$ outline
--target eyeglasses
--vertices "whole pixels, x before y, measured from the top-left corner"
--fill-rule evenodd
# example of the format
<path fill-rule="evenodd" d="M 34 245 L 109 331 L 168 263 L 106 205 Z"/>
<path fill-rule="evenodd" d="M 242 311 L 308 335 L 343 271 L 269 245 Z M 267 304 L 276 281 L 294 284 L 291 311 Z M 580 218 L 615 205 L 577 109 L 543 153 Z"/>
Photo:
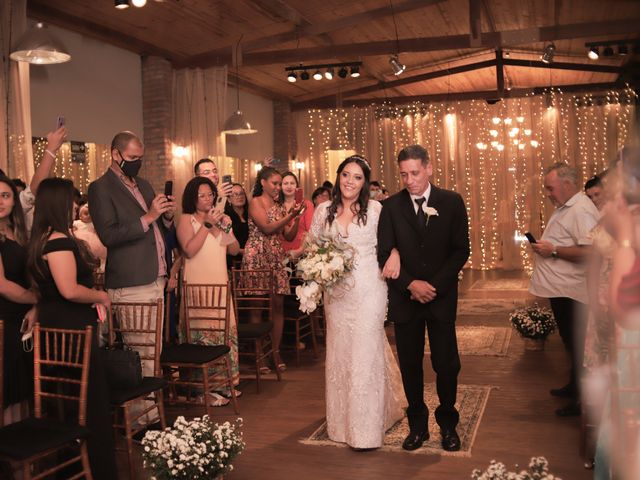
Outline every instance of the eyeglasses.
<path fill-rule="evenodd" d="M 206 170 L 200 170 L 199 173 L 200 176 L 207 176 L 213 174 L 217 174 L 217 170 L 215 169 L 208 169 Z"/>

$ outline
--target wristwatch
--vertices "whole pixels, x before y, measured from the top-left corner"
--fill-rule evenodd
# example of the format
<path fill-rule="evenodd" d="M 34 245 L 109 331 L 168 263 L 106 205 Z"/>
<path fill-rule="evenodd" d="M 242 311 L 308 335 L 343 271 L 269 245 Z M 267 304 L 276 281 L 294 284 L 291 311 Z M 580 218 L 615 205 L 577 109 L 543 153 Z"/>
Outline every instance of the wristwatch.
<path fill-rule="evenodd" d="M 204 227 L 208 229 L 210 229 L 214 226 L 209 222 L 205 221 L 206 222 L 203 222 Z"/>
<path fill-rule="evenodd" d="M 557 250 L 554 249 L 551 253 L 551 257 L 555 259 L 559 258 L 559 256 Z"/>

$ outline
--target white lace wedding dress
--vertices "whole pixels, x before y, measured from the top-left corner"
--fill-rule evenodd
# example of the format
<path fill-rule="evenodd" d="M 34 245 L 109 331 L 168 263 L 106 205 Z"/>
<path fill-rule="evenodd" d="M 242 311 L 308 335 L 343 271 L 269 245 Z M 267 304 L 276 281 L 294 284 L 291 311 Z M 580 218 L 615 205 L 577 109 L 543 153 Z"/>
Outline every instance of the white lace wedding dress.
<path fill-rule="evenodd" d="M 387 285 L 381 276 L 376 257 L 377 229 L 381 206 L 377 201 L 369 201 L 366 225 L 350 224 L 347 232 L 343 231 L 336 219 L 329 229 L 356 249 L 355 268 L 344 282 L 347 286 L 343 289 L 337 288 L 331 295 L 325 294 L 324 300 L 327 325 L 326 354 L 326 412 L 328 436 L 333 441 L 345 443 L 354 448 L 374 448 L 382 446 L 386 430 L 402 418 L 405 402 L 399 369 L 384 330 L 384 324 L 387 302 Z M 328 230 L 325 220 L 330 202 L 325 202 L 318 207 L 314 215 L 311 230 L 313 234 Z"/>

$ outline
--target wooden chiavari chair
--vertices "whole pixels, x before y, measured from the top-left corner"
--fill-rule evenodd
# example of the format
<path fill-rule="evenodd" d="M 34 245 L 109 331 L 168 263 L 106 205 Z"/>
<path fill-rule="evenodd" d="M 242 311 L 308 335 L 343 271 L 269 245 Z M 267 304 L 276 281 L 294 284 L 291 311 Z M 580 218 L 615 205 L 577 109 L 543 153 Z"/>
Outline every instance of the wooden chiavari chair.
<path fill-rule="evenodd" d="M 72 477 L 93 479 L 89 463 L 86 440 L 90 432 L 86 427 L 87 394 L 92 332 L 92 327 L 88 326 L 83 330 L 76 330 L 45 328 L 36 323 L 33 333 L 34 345 L 34 417 L 14 423 L 0 429 L 0 458 L 20 464 L 23 479 L 28 480 L 45 478 L 70 465 L 78 463 L 82 470 Z M 50 400 L 77 406 L 77 422 L 64 421 L 43 415 L 43 400 Z M 78 454 L 52 465 L 48 463 L 56 460 L 55 454 L 61 449 L 78 448 Z M 46 470 L 36 473 L 34 471 L 40 460 L 48 459 Z"/>
<path fill-rule="evenodd" d="M 285 325 L 288 323 L 293 324 L 294 332 L 294 343 L 292 349 L 296 354 L 296 366 L 300 366 L 300 352 L 304 349 L 300 346 L 303 339 L 310 338 L 314 358 L 318 358 L 316 327 L 314 320 L 310 315 L 299 310 L 300 303 L 295 294 L 295 287 L 302 284 L 302 279 L 294 276 L 290 278 L 291 292 L 289 295 L 285 295 L 284 302 L 284 317 Z"/>

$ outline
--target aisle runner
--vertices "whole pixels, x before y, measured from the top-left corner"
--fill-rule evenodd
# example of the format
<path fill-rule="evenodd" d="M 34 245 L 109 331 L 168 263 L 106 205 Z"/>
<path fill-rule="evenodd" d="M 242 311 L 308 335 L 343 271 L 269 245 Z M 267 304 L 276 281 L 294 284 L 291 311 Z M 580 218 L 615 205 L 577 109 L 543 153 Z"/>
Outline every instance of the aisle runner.
<path fill-rule="evenodd" d="M 512 332 L 512 328 L 502 327 L 468 326 L 456 326 L 456 332 L 459 354 L 464 355 L 491 356 L 506 356 L 507 354 Z M 430 352 L 428 337 L 426 337 L 425 348 L 425 354 Z"/>
<path fill-rule="evenodd" d="M 528 290 L 530 281 L 529 279 L 496 279 L 494 280 L 478 280 L 469 288 L 472 290 Z"/>
<path fill-rule="evenodd" d="M 460 422 L 456 428 L 461 440 L 461 450 L 457 452 L 448 452 L 442 449 L 441 442 L 440 430 L 435 421 L 433 413 L 439 404 L 434 383 L 425 384 L 425 401 L 430 411 L 429 422 L 430 439 L 420 449 L 410 452 L 402 450 L 402 444 L 409 431 L 406 417 L 397 423 L 386 433 L 384 443 L 380 450 L 408 454 L 426 455 L 435 454 L 447 456 L 460 456 L 469 457 L 482 416 L 484 412 L 491 388 L 490 386 L 470 385 L 458 385 L 458 391 L 456 407 L 460 415 Z M 326 425 L 326 420 L 309 438 L 300 440 L 302 444 L 341 447 L 346 447 L 348 445 L 331 441 L 327 436 Z"/>
<path fill-rule="evenodd" d="M 457 315 L 485 315 L 489 314 L 496 315 L 504 315 L 506 320 L 508 315 L 508 314 L 516 308 L 523 305 L 524 301 L 512 300 L 490 299 L 463 299 L 458 299 L 458 304 Z"/>

